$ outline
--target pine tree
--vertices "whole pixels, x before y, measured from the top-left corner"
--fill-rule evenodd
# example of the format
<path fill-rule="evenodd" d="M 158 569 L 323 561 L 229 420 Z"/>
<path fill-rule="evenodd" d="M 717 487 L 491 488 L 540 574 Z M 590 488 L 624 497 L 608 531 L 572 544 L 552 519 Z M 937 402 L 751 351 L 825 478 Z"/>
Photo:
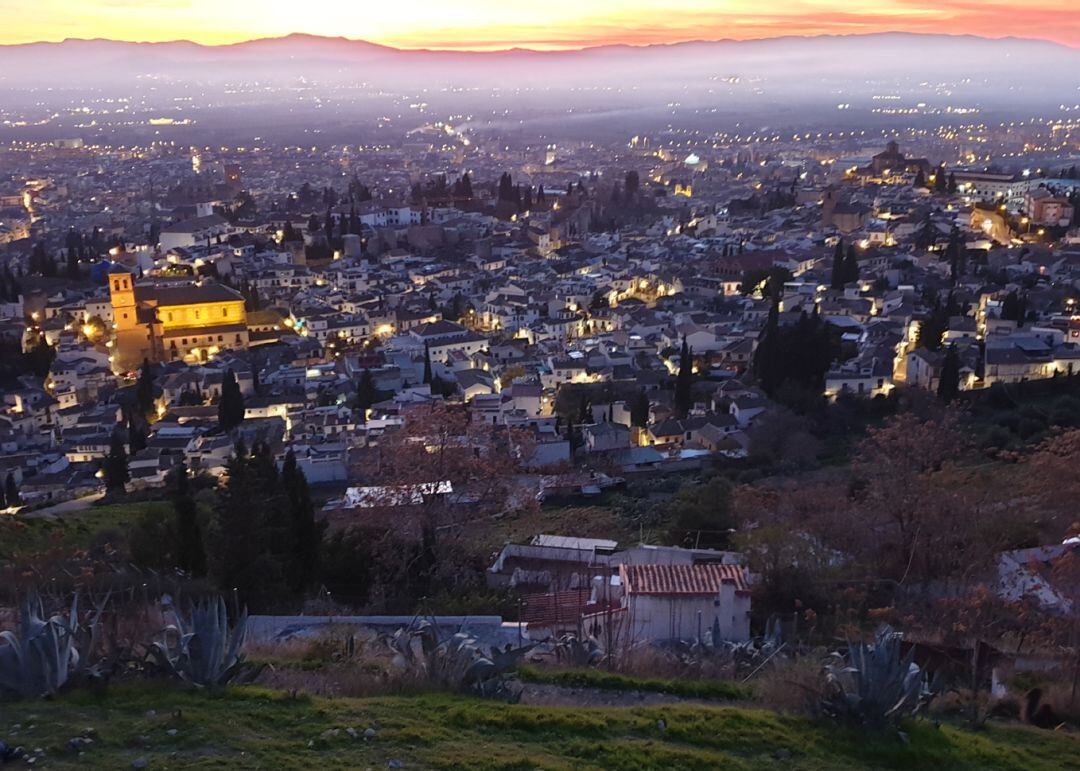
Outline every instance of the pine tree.
<path fill-rule="evenodd" d="M 202 531 L 198 516 L 197 504 L 191 492 L 187 466 L 182 461 L 170 474 L 171 495 L 174 512 L 177 547 L 176 560 L 177 566 L 193 576 L 201 576 L 206 573 L 207 561 Z"/>
<path fill-rule="evenodd" d="M 675 386 L 674 400 L 675 412 L 680 417 L 686 417 L 689 413 L 693 406 L 692 388 L 693 370 L 692 350 L 689 346 L 684 335 L 680 355 L 680 363 Z"/>
<path fill-rule="evenodd" d="M 937 394 L 941 400 L 947 403 L 952 401 L 958 396 L 960 388 L 960 376 L 959 359 L 955 344 L 950 344 L 946 352 L 939 379 Z"/>
<path fill-rule="evenodd" d="M 245 411 L 244 400 L 234 373 L 230 367 L 223 378 L 220 398 L 218 405 L 218 425 L 224 431 L 230 431 L 240 425 L 244 418 Z"/>
<path fill-rule="evenodd" d="M 114 430 L 112 435 L 109 452 L 104 461 L 103 468 L 106 494 L 123 494 L 126 490 L 126 484 L 130 479 L 128 464 L 128 456 L 119 430 Z"/>

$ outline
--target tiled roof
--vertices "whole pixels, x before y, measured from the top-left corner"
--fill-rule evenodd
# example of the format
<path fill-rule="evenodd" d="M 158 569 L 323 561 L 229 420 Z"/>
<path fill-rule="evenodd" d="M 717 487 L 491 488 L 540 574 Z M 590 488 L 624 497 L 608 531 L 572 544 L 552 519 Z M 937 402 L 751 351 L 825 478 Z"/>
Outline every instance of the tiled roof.
<path fill-rule="evenodd" d="M 137 297 L 140 301 L 156 302 L 159 307 L 218 302 L 242 301 L 244 297 L 238 292 L 221 284 L 213 283 L 201 284 L 203 285 L 189 284 L 161 285 L 137 285 L 135 289 Z"/>
<path fill-rule="evenodd" d="M 718 594 L 722 583 L 726 581 L 733 581 L 737 591 L 748 591 L 746 574 L 742 566 L 714 564 L 691 565 L 622 565 L 620 569 L 625 590 L 628 595 L 688 595 L 711 596 Z"/>

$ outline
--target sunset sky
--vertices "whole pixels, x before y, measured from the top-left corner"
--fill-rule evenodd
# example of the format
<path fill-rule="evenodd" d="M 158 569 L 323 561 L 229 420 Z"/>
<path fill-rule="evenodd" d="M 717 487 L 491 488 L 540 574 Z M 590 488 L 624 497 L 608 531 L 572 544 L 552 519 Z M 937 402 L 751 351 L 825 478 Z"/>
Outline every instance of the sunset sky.
<path fill-rule="evenodd" d="M 608 43 L 644 44 L 690 40 L 903 31 L 1041 38 L 1080 47 L 1080 0 L 809 0 L 545 0 L 541 2 L 501 0 L 211 0 L 0 0 L 0 44 L 83 37 L 154 41 L 184 39 L 213 44 L 300 32 L 362 39 L 399 47 L 487 49 L 512 47 L 571 48 Z"/>

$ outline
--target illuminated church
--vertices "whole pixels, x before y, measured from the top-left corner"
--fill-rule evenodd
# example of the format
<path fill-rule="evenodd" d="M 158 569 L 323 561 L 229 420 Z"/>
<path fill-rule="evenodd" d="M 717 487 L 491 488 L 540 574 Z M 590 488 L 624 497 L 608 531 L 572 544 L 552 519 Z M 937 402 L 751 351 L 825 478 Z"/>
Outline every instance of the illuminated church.
<path fill-rule="evenodd" d="M 191 283 L 135 284 L 133 275 L 125 269 L 114 268 L 108 275 L 114 327 L 113 368 L 117 371 L 136 370 L 144 358 L 157 362 L 184 360 L 190 363 L 204 361 L 222 349 L 242 349 L 248 347 L 249 335 L 243 295 L 230 288 L 216 283 Z"/>

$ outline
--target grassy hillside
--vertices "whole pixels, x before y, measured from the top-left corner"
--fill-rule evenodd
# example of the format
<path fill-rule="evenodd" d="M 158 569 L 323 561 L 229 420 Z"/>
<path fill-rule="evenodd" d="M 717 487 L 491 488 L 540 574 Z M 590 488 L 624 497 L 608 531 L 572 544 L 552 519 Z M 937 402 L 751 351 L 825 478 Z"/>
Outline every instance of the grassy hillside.
<path fill-rule="evenodd" d="M 96 543 L 122 540 L 129 527 L 143 511 L 150 510 L 167 517 L 173 511 L 169 501 L 135 501 L 91 506 L 83 510 L 55 517 L 36 517 L 32 516 L 0 517 L 0 563 L 21 554 L 41 552 L 55 548 L 66 550 L 84 549 Z"/>
<path fill-rule="evenodd" d="M 136 759 L 144 758 L 150 768 L 384 768 L 557 769 L 729 768 L 864 769 L 868 768 L 1013 769 L 1031 771 L 1080 767 L 1080 738 L 1022 728 L 992 728 L 976 733 L 923 721 L 911 724 L 908 746 L 893 735 L 874 736 L 842 730 L 803 718 L 779 716 L 771 712 L 685 704 L 660 707 L 611 709 L 518 706 L 441 694 L 360 699 L 293 698 L 254 687 L 212 693 L 146 684 L 112 686 L 107 693 L 78 692 L 51 702 L 0 705 L 0 737 L 28 748 L 45 751 L 36 764 L 56 768 L 88 766 L 128 769 Z M 68 741 L 82 735 L 94 738 L 79 757 Z M 376 729 L 374 739 L 363 738 L 368 727 Z"/>

